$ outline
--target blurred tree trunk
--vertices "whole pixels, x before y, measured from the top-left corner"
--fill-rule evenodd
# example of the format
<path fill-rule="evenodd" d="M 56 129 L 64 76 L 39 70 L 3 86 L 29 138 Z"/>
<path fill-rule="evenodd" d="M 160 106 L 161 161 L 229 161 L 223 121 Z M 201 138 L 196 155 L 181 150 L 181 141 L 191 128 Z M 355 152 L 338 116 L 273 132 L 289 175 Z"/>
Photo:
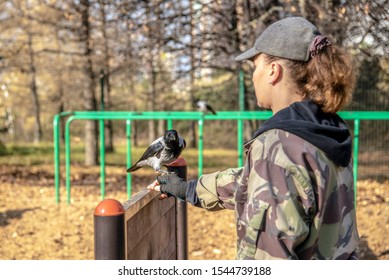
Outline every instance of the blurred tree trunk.
<path fill-rule="evenodd" d="M 192 0 L 189 2 L 190 8 L 190 29 L 191 43 L 189 48 L 190 50 L 190 62 L 191 66 L 190 71 L 190 84 L 189 86 L 190 100 L 191 103 L 190 106 L 194 112 L 198 109 L 194 103 L 196 98 L 195 95 L 195 74 L 197 69 L 196 64 L 195 50 L 197 45 L 196 34 L 196 22 L 197 18 L 196 12 L 194 8 L 196 1 Z M 192 121 L 190 127 L 190 136 L 188 146 L 193 148 L 197 148 L 196 125 L 196 121 Z"/>
<path fill-rule="evenodd" d="M 99 0 L 100 7 L 101 27 L 102 38 L 103 50 L 103 58 L 104 72 L 103 76 L 104 82 L 104 104 L 105 110 L 110 110 L 111 106 L 111 86 L 110 75 L 111 71 L 110 66 L 110 53 L 108 44 L 109 40 L 106 29 L 107 28 L 106 11 L 106 1 Z M 105 148 L 106 152 L 114 152 L 113 137 L 113 124 L 112 120 L 106 120 L 105 123 Z"/>
<path fill-rule="evenodd" d="M 148 72 L 149 80 L 149 86 L 147 92 L 147 100 L 146 102 L 148 111 L 155 111 L 156 107 L 156 99 L 157 91 L 156 93 L 157 72 L 155 63 L 158 58 L 157 55 L 158 46 L 156 42 L 155 38 L 157 34 L 156 25 L 157 24 L 153 19 L 151 7 L 154 1 L 150 1 L 148 4 L 147 2 L 145 7 L 146 11 L 146 18 L 147 22 L 144 27 L 147 40 L 146 45 L 146 49 L 145 58 Z M 156 139 L 156 124 L 155 120 L 148 120 L 148 143 L 150 143 Z"/>
<path fill-rule="evenodd" d="M 85 76 L 85 80 L 86 86 L 83 91 L 83 95 L 84 109 L 87 111 L 97 111 L 97 103 L 95 95 L 95 75 L 93 71 L 92 58 L 91 33 L 90 18 L 90 2 L 87 0 L 81 0 L 80 3 L 81 21 L 80 40 L 84 47 L 84 63 L 83 68 Z M 85 127 L 85 165 L 89 166 L 98 165 L 98 135 L 97 122 L 95 121 L 87 120 Z"/>
<path fill-rule="evenodd" d="M 37 87 L 36 76 L 37 75 L 35 63 L 35 54 L 33 48 L 33 37 L 30 31 L 28 29 L 27 33 L 28 43 L 29 66 L 29 70 L 31 77 L 30 84 L 30 88 L 32 96 L 33 102 L 33 108 L 35 119 L 34 138 L 34 143 L 39 143 L 41 140 L 43 134 L 42 131 L 42 127 L 40 117 L 40 105 Z"/>
<path fill-rule="evenodd" d="M 156 103 L 155 104 L 156 94 L 156 72 L 154 68 L 153 57 L 151 54 L 148 62 L 151 69 L 150 82 L 150 86 L 148 92 L 147 103 L 147 107 L 148 111 L 155 111 L 155 107 Z M 156 138 L 156 121 L 154 120 L 149 120 L 148 123 L 149 124 L 148 129 L 148 141 L 149 143 L 153 142 Z"/>
<path fill-rule="evenodd" d="M 56 108 L 55 115 L 65 111 L 65 107 L 64 98 L 66 95 L 64 87 L 65 82 L 64 79 L 64 71 L 60 66 L 63 60 L 61 56 L 62 52 L 62 46 L 60 38 L 60 30 L 56 25 L 55 30 L 55 40 L 56 48 L 58 48 L 58 52 L 55 56 L 55 62 L 54 75 L 56 82 L 56 92 L 53 93 L 51 100 Z M 62 142 L 65 143 L 65 119 L 60 117 L 60 137 Z"/>
<path fill-rule="evenodd" d="M 253 0 L 183 1 L 179 0 L 117 1 L 93 0 L 34 1 L 14 0 L 0 2 L 0 30 L 1 82 L 0 97 L 7 90 L 10 110 L 15 128 L 14 138 L 18 140 L 36 141 L 41 133 L 47 137 L 52 116 L 61 110 L 97 110 L 96 91 L 98 87 L 96 74 L 103 67 L 107 76 L 106 84 L 107 108 L 136 111 L 153 110 L 188 110 L 187 102 L 194 97 L 212 97 L 212 104 L 220 110 L 237 110 L 238 98 L 237 76 L 241 67 L 246 73 L 246 87 L 245 102 L 247 110 L 258 110 L 250 75 L 243 63 L 236 63 L 232 58 L 252 46 L 257 36 L 271 23 L 287 16 L 304 16 L 318 26 L 322 32 L 331 36 L 337 43 L 349 48 L 361 67 L 367 67 L 364 58 L 380 61 L 389 54 L 389 35 L 387 23 L 389 9 L 387 0 L 369 0 L 353 1 L 323 0 L 307 1 L 273 0 L 261 1 Z M 97 163 L 97 127 L 91 122 L 85 129 L 88 153 L 92 154 L 91 164 Z M 137 139 L 137 132 L 147 134 L 146 122 L 133 122 L 133 140 Z M 180 126 L 195 139 L 194 121 Z M 248 137 L 256 126 L 255 121 L 245 122 Z M 156 122 L 152 121 L 150 127 L 150 141 L 155 138 Z M 364 104 L 365 94 L 357 94 L 358 104 Z M 379 72 L 383 71 L 383 64 L 377 64 Z M 47 106 L 41 106 L 48 100 L 53 101 Z M 107 147 L 111 138 L 107 131 Z M 123 129 L 118 127 L 118 132 L 123 136 Z M 212 122 L 211 126 L 218 127 L 218 122 Z M 28 30 L 32 38 L 28 44 Z M 379 93 L 387 101 L 389 96 Z M 381 77 L 377 83 L 384 83 Z M 167 57 L 164 62 L 160 55 Z M 132 26 L 126 29 L 126 23 Z M 54 79 L 52 73 L 58 73 Z"/>
<path fill-rule="evenodd" d="M 125 44 L 125 78 L 128 83 L 129 94 L 130 98 L 129 103 L 129 110 L 133 112 L 137 111 L 136 96 L 135 83 L 134 74 L 136 71 L 136 65 L 137 61 L 134 57 L 132 43 L 132 25 L 134 24 L 127 20 L 125 25 L 125 29 L 127 33 Z M 138 146 L 138 127 L 137 122 L 133 120 L 131 123 L 131 139 L 134 146 Z"/>
<path fill-rule="evenodd" d="M 255 24 L 252 24 L 250 16 L 250 0 L 236 0 L 235 6 L 235 10 L 232 17 L 232 22 L 235 23 L 236 32 L 235 41 L 236 41 L 237 53 L 242 52 L 252 47 L 253 38 L 253 34 L 258 30 L 258 26 L 262 28 L 263 24 L 255 19 Z M 257 109 L 256 99 L 251 96 L 255 94 L 247 89 L 250 88 L 252 81 L 251 76 L 246 74 L 243 81 L 244 87 L 244 110 L 248 111 Z M 244 137 L 246 140 L 251 139 L 252 136 L 257 127 L 255 120 L 244 120 Z M 243 66 L 241 62 L 235 74 L 238 78 L 239 73 Z"/>

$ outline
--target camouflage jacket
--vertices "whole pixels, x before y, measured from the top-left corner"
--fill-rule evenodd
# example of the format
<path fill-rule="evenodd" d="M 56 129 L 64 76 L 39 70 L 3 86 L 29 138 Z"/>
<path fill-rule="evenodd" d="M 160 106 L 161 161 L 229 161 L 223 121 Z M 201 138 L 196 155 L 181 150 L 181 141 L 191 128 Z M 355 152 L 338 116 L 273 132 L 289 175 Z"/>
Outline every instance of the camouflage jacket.
<path fill-rule="evenodd" d="M 294 134 L 278 129 L 271 129 L 259 135 L 245 145 L 247 158 L 244 167 L 200 176 L 197 182 L 196 191 L 202 207 L 209 210 L 235 209 L 237 222 L 237 259 L 356 259 L 356 251 L 359 239 L 356 224 L 356 214 L 354 200 L 352 161 L 344 167 L 335 164 L 321 150 Z"/>

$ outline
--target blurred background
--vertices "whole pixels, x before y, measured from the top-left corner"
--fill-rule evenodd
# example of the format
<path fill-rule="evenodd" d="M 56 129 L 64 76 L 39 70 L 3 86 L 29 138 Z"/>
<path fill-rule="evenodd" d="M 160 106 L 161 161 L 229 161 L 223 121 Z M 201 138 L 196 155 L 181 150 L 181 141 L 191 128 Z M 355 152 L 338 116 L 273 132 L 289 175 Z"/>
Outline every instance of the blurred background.
<path fill-rule="evenodd" d="M 0 6 L 0 135 L 2 144 L 52 142 L 52 117 L 59 112 L 100 110 L 102 102 L 101 87 L 104 86 L 104 110 L 109 111 L 194 111 L 193 102 L 196 98 L 206 100 L 217 111 L 239 110 L 239 71 L 245 72 L 244 110 L 258 110 L 252 88 L 250 71 L 248 65 L 234 62 L 234 57 L 252 46 L 256 38 L 270 23 L 288 16 L 303 16 L 318 26 L 320 30 L 338 44 L 344 46 L 353 56 L 358 67 L 359 78 L 353 101 L 347 110 L 389 110 L 389 45 L 389 4 L 386 0 L 360 1 L 333 0 L 297 1 L 236 0 L 232 1 L 186 0 L 113 1 L 103 0 L 2 0 Z M 228 138 L 224 134 L 235 129 L 236 124 L 223 121 L 210 124 L 211 137 L 205 139 L 207 147 L 236 148 L 235 132 Z M 77 137 L 87 139 L 86 165 L 93 165 L 98 162 L 97 143 L 98 125 L 92 121 L 76 126 L 72 130 Z M 133 123 L 133 140 L 135 145 L 148 143 L 162 133 L 166 126 L 161 120 Z M 125 136 L 124 123 L 106 121 L 106 147 L 109 152 L 115 150 L 115 140 Z M 188 122 L 175 124 L 181 133 L 185 135 L 190 147 L 196 147 L 195 124 Z M 245 121 L 245 139 L 249 138 L 258 126 L 257 121 Z M 378 127 L 385 130 L 383 142 L 388 142 L 388 127 L 383 123 Z M 0 153 L 5 153 L 3 146 Z"/>
<path fill-rule="evenodd" d="M 382 0 L 155 0 L 0 0 L 0 237 L 3 241 L 0 245 L 0 259 L 93 259 L 92 213 L 99 200 L 99 124 L 94 121 L 73 122 L 71 131 L 73 204 L 65 208 L 54 203 L 53 146 L 53 118 L 58 113 L 76 111 L 196 111 L 193 101 L 197 99 L 205 100 L 217 111 L 258 111 L 251 81 L 251 68 L 244 63 L 235 63 L 234 57 L 251 47 L 259 34 L 272 22 L 290 16 L 303 16 L 313 23 L 334 42 L 342 46 L 353 56 L 357 69 L 358 79 L 352 102 L 345 111 L 389 111 L 389 1 Z M 389 188 L 389 121 L 369 120 L 360 123 L 359 145 L 358 220 L 360 230 L 362 259 L 388 259 L 389 243 L 384 237 L 389 233 Z M 227 217 L 227 222 L 218 214 L 208 215 L 203 212 L 192 214 L 193 224 L 202 223 L 190 232 L 190 259 L 233 259 L 235 251 L 235 228 L 232 211 Z M 204 123 L 204 172 L 210 172 L 236 166 L 237 121 L 212 120 Z M 107 193 L 121 201 L 126 201 L 126 130 L 125 121 L 105 121 L 105 146 L 107 153 Z M 164 120 L 132 121 L 133 158 L 139 157 L 149 143 L 161 135 L 167 126 Z M 197 152 L 197 123 L 190 121 L 174 121 L 173 126 L 186 139 L 188 146 L 184 152 L 189 168 L 188 180 L 196 176 Z M 134 174 L 134 192 L 155 179 L 154 172 Z M 249 139 L 261 122 L 247 119 L 244 123 L 244 139 Z M 240 78 L 243 72 L 244 100 L 240 102 Z M 66 117 L 62 117 L 61 134 L 62 142 Z M 351 120 L 348 124 L 354 134 L 354 124 Z M 208 225 L 219 225 L 212 229 Z"/>

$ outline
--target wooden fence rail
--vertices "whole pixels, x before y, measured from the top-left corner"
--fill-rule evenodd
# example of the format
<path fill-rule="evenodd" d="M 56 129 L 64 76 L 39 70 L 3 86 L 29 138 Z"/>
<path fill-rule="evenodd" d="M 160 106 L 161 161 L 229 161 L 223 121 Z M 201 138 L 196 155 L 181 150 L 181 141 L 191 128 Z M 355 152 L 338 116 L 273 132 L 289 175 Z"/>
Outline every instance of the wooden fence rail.
<path fill-rule="evenodd" d="M 183 260 L 188 258 L 187 247 L 187 207 L 186 202 L 181 201 L 173 197 L 161 200 L 159 198 L 160 193 L 153 191 L 149 191 L 145 188 L 122 204 L 116 200 L 112 199 L 106 199 L 99 203 L 95 210 L 94 221 L 95 259 L 102 259 L 107 260 L 111 259 L 154 260 L 159 259 L 164 260 L 179 259 Z M 169 167 L 169 171 L 177 172 L 180 177 L 186 179 L 186 163 L 182 158 Z"/>

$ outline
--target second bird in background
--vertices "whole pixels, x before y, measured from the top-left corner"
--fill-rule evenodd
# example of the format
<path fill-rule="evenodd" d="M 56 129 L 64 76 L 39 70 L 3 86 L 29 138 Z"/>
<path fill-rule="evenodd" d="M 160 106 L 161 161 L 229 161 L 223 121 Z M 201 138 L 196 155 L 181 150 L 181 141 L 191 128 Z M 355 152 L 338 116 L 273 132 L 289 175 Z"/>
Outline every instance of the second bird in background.
<path fill-rule="evenodd" d="M 215 115 L 216 115 L 216 111 L 205 101 L 203 100 L 195 99 L 194 101 L 194 105 L 196 106 L 198 110 L 204 113 L 211 113 Z"/>

